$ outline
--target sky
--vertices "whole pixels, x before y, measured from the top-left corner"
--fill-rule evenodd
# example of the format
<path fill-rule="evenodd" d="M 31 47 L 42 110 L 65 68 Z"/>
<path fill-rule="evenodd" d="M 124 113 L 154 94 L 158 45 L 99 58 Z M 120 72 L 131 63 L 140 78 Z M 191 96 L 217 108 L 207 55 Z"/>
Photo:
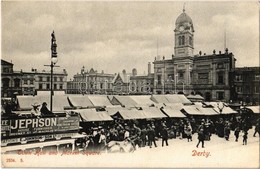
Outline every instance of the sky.
<path fill-rule="evenodd" d="M 177 18 L 182 12 L 184 3 L 179 1 L 155 2 L 94 2 L 80 1 L 76 2 L 68 1 L 56 1 L 52 2 L 48 1 L 39 2 L 27 1 L 18 1 L 14 2 L 1 2 L 2 36 L 2 59 L 14 63 L 14 70 L 30 71 L 33 68 L 37 68 L 39 71 L 51 69 L 43 66 L 50 63 L 51 34 L 54 29 L 57 42 L 58 62 L 59 67 L 54 70 L 59 70 L 66 69 L 68 73 L 68 81 L 74 74 L 79 73 L 83 65 L 89 71 L 92 67 L 99 72 L 103 70 L 107 73 L 118 73 L 125 69 L 127 73 L 131 72 L 133 68 L 137 69 L 138 74 L 142 74 L 147 73 L 147 66 L 148 62 L 153 62 L 157 54 L 169 60 L 174 52 L 174 34 L 175 22 Z M 214 49 L 217 51 L 224 51 L 224 33 L 226 29 L 226 45 L 231 53 L 232 52 L 237 60 L 236 67 L 253 66 L 259 66 L 259 3 L 254 1 L 248 2 L 195 2 L 187 1 L 185 4 L 185 11 L 192 18 L 195 31 L 194 36 L 194 54 L 203 53 L 212 54 Z"/>

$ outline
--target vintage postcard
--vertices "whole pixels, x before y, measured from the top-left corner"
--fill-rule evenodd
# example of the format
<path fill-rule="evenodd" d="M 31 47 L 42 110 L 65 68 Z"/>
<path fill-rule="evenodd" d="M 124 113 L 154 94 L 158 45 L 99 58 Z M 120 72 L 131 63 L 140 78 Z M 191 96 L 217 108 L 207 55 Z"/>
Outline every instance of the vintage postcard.
<path fill-rule="evenodd" d="M 259 52 L 259 2 L 255 1 L 201 1 L 197 2 L 191 1 L 76 1 L 1 1 L 2 32 L 1 79 L 1 167 L 6 168 L 48 167 L 127 168 L 259 168 L 259 121 L 260 117 L 259 104 L 259 83 L 260 79 Z"/>

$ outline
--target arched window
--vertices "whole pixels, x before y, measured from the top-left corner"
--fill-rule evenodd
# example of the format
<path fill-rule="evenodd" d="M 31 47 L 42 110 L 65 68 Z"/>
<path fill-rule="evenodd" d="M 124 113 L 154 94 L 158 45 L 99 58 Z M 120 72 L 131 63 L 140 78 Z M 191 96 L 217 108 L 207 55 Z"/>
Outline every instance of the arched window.
<path fill-rule="evenodd" d="M 193 41 L 192 43 L 192 37 L 190 35 L 189 40 L 189 44 L 192 46 Z"/>
<path fill-rule="evenodd" d="M 182 45 L 182 37 L 180 35 L 178 38 L 179 45 Z"/>
<path fill-rule="evenodd" d="M 182 36 L 182 45 L 186 44 L 185 43 L 185 36 Z"/>

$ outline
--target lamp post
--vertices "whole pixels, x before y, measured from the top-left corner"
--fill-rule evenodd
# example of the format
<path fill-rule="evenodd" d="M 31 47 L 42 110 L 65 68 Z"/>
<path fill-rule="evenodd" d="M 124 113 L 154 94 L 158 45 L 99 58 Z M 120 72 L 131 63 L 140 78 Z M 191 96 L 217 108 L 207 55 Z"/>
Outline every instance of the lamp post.
<path fill-rule="evenodd" d="M 82 95 L 84 95 L 87 91 L 87 82 L 85 69 L 84 65 L 81 70 L 81 75 L 82 79 L 79 83 L 79 90 Z"/>
<path fill-rule="evenodd" d="M 50 104 L 50 111 L 52 112 L 53 96 L 53 69 L 58 60 L 57 55 L 57 47 L 55 35 L 53 30 L 53 33 L 50 35 L 52 36 L 51 43 L 51 66 L 50 64 L 51 70 L 51 89 Z"/>
<path fill-rule="evenodd" d="M 174 83 L 175 85 L 174 94 L 176 94 L 176 88 L 178 75 L 179 74 L 175 75 Z"/>

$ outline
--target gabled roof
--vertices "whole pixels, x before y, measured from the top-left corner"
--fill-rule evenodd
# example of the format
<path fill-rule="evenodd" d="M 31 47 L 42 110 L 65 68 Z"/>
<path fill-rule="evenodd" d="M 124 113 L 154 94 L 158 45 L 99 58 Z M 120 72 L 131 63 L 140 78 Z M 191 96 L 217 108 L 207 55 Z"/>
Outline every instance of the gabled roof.
<path fill-rule="evenodd" d="M 119 81 L 120 82 L 125 83 L 129 82 L 127 81 L 127 77 L 126 73 L 125 75 L 121 73 L 117 73 L 114 78 L 112 82 L 113 83 L 115 83 Z"/>
<path fill-rule="evenodd" d="M 1 59 L 1 65 L 12 65 L 14 64 Z"/>

